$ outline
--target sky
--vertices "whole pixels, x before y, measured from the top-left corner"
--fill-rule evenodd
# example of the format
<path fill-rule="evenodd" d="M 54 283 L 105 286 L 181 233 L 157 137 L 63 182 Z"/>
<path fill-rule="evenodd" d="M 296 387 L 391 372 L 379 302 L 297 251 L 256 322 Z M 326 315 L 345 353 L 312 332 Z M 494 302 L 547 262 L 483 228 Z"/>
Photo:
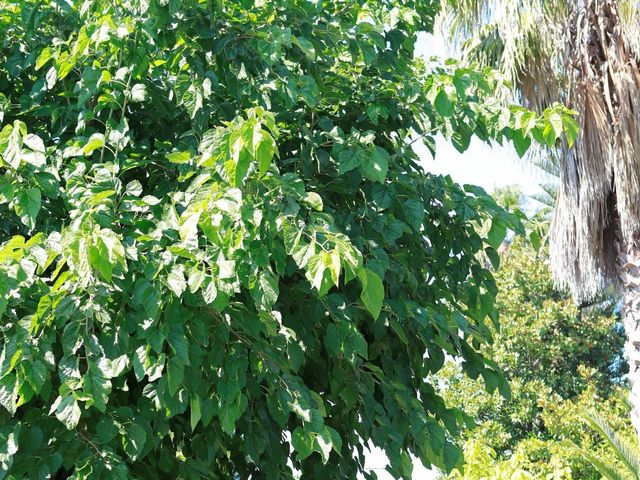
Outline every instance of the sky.
<path fill-rule="evenodd" d="M 469 183 L 481 186 L 490 192 L 499 187 L 510 185 L 518 185 L 521 189 L 522 193 L 527 195 L 540 192 L 538 185 L 540 178 L 539 174 L 519 159 L 513 147 L 496 145 L 492 146 L 473 138 L 468 150 L 464 154 L 460 154 L 446 139 L 439 137 L 436 143 L 436 155 L 434 159 L 426 147 L 420 142 L 416 142 L 414 149 L 420 156 L 423 167 L 429 172 L 451 176 L 455 182 L 462 184 Z M 428 58 L 435 56 L 442 58 L 455 56 L 455 52 L 449 50 L 442 36 L 435 36 L 431 34 L 421 33 L 416 44 L 416 55 Z"/>
<path fill-rule="evenodd" d="M 454 181 L 461 184 L 469 183 L 481 186 L 489 192 L 500 187 L 514 185 L 519 187 L 523 194 L 528 195 L 541 192 L 538 184 L 543 181 L 541 175 L 521 161 L 512 146 L 489 145 L 476 139 L 472 140 L 469 149 L 461 155 L 443 136 L 436 139 L 436 151 L 435 159 L 421 141 L 414 144 L 414 149 L 420 157 L 421 165 L 429 172 L 451 176 Z M 440 36 L 423 33 L 418 36 L 416 47 L 416 54 L 428 58 L 434 56 L 445 58 L 452 56 L 453 52 L 448 51 L 444 39 Z M 366 459 L 365 468 L 376 472 L 380 480 L 390 480 L 394 478 L 384 470 L 388 462 L 382 450 L 374 449 Z M 424 468 L 419 460 L 414 460 L 413 480 L 429 480 L 435 478 L 436 474 Z"/>

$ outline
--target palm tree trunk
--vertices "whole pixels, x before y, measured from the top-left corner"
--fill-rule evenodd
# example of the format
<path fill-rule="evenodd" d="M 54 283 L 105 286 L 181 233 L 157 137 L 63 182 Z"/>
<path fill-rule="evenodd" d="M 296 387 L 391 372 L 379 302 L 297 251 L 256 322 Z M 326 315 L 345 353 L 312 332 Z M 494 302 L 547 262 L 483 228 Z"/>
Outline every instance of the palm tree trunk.
<path fill-rule="evenodd" d="M 623 304 L 621 312 L 626 335 L 625 348 L 625 353 L 629 366 L 629 373 L 628 378 L 630 386 L 630 395 L 629 400 L 632 407 L 631 419 L 640 441 L 640 249 L 635 245 L 627 245 L 621 241 L 616 241 L 618 252 L 618 271 L 623 289 Z"/>

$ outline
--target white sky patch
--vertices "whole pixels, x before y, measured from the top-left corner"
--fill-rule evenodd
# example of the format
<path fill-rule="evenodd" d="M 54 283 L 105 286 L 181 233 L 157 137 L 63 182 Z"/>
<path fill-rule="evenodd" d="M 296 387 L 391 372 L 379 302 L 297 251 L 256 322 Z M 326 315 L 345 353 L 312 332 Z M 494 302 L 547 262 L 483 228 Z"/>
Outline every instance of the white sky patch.
<path fill-rule="evenodd" d="M 454 181 L 462 185 L 467 184 L 479 185 L 490 193 L 496 188 L 512 185 L 519 186 L 523 194 L 528 195 L 542 192 L 538 184 L 543 181 L 541 174 L 523 161 L 519 159 L 514 149 L 510 146 L 490 145 L 475 138 L 471 141 L 470 147 L 462 154 L 455 149 L 450 142 L 440 136 L 436 141 L 436 152 L 435 159 L 421 141 L 417 141 L 413 146 L 416 153 L 420 156 L 421 164 L 426 171 L 437 174 L 450 175 Z"/>

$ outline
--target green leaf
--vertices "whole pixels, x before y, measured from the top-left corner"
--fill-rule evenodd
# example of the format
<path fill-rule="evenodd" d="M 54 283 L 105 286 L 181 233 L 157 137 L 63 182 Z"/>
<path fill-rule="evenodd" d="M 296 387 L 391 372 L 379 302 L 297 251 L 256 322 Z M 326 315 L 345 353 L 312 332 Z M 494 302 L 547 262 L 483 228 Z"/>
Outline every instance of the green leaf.
<path fill-rule="evenodd" d="M 0 154 L 2 154 L 2 159 L 16 170 L 19 167 L 22 155 L 21 151 L 22 141 L 20 129 L 14 123 L 14 126 L 6 125 L 0 133 Z"/>
<path fill-rule="evenodd" d="M 165 316 L 169 317 L 168 320 L 168 324 L 167 339 L 172 350 L 179 362 L 185 365 L 189 365 L 189 342 L 185 334 L 183 323 L 183 319 L 179 318 L 179 306 L 178 308 L 175 303 L 165 311 Z"/>
<path fill-rule="evenodd" d="M 2 319 L 8 305 L 9 301 L 9 292 L 13 289 L 9 282 L 9 277 L 6 272 L 0 269 L 0 319 Z"/>
<path fill-rule="evenodd" d="M 332 437 L 328 429 L 325 427 L 322 432 L 316 435 L 314 439 L 313 449 L 321 454 L 322 464 L 326 464 L 329 459 L 330 453 L 333 447 L 333 442 Z"/>
<path fill-rule="evenodd" d="M 313 438 L 300 427 L 296 427 L 292 434 L 291 439 L 292 446 L 297 453 L 296 457 L 299 462 L 303 460 L 313 453 L 314 449 L 313 450 L 314 443 Z"/>
<path fill-rule="evenodd" d="M 133 293 L 133 297 L 134 305 L 141 306 L 149 315 L 154 316 L 158 310 L 160 305 L 160 301 L 158 292 L 154 286 L 147 280 L 143 278 L 138 278 L 134 284 Z"/>
<path fill-rule="evenodd" d="M 363 268 L 359 273 L 359 277 L 362 285 L 361 299 L 367 310 L 370 312 L 374 319 L 377 319 L 380 313 L 384 299 L 384 289 L 382 281 L 376 273 L 367 268 Z"/>
<path fill-rule="evenodd" d="M 13 374 L 5 374 L 4 377 L 0 378 L 0 403 L 12 416 L 15 414 L 17 407 L 18 385 L 16 376 Z"/>
<path fill-rule="evenodd" d="M 342 448 L 342 439 L 339 434 L 336 430 L 329 426 L 324 426 L 324 430 L 328 432 L 330 436 L 333 450 L 340 455 Z"/>
<path fill-rule="evenodd" d="M 50 47 L 46 47 L 41 51 L 36 60 L 35 69 L 36 71 L 41 69 L 53 56 L 54 52 Z"/>
<path fill-rule="evenodd" d="M 216 299 L 218 294 L 216 286 L 214 281 L 210 278 L 204 289 L 203 294 L 203 299 L 206 304 L 212 304 Z"/>
<path fill-rule="evenodd" d="M 35 392 L 39 392 L 42 388 L 47 378 L 47 371 L 46 367 L 44 363 L 38 360 L 28 361 L 23 363 L 23 369 L 26 378 L 29 383 L 34 391 Z"/>
<path fill-rule="evenodd" d="M 342 347 L 342 339 L 339 328 L 335 323 L 331 323 L 328 327 L 324 339 L 324 343 L 328 351 L 334 355 L 336 355 L 341 351 Z"/>
<path fill-rule="evenodd" d="M 302 199 L 302 201 L 310 206 L 317 211 L 323 211 L 323 204 L 322 197 L 318 194 L 314 192 L 307 192 Z"/>
<path fill-rule="evenodd" d="M 233 154 L 235 159 L 225 162 L 225 169 L 232 185 L 237 187 L 243 185 L 253 159 L 253 157 L 247 149 L 241 146 L 237 152 Z"/>
<path fill-rule="evenodd" d="M 200 287 L 204 283 L 205 275 L 204 271 L 196 267 L 194 267 L 191 272 L 187 281 L 190 293 L 196 293 Z"/>
<path fill-rule="evenodd" d="M 485 252 L 491 263 L 491 264 L 495 270 L 498 270 L 500 266 L 500 256 L 495 248 L 491 247 L 486 247 Z"/>
<path fill-rule="evenodd" d="M 498 218 L 494 218 L 491 223 L 491 226 L 487 236 L 487 242 L 496 250 L 500 247 L 506 236 L 507 228 L 504 222 Z"/>
<path fill-rule="evenodd" d="M 332 286 L 331 275 L 329 268 L 332 262 L 330 253 L 326 252 L 322 252 L 311 257 L 308 262 L 306 276 L 313 288 L 315 288 L 319 291 L 320 295 L 325 295 Z"/>
<path fill-rule="evenodd" d="M 267 133 L 263 133 L 262 137 L 256 148 L 255 157 L 258 163 L 259 173 L 261 175 L 265 175 L 271 165 L 274 155 L 277 154 L 277 147 L 275 141 L 272 136 Z"/>
<path fill-rule="evenodd" d="M 520 131 L 515 131 L 512 140 L 517 153 L 522 158 L 528 150 L 531 144 L 531 140 L 528 136 L 524 136 Z"/>
<path fill-rule="evenodd" d="M 181 297 L 187 287 L 187 283 L 185 279 L 184 270 L 182 266 L 178 265 L 173 268 L 167 277 L 167 284 L 170 289 L 177 297 Z"/>
<path fill-rule="evenodd" d="M 90 137 L 86 143 L 83 148 L 83 153 L 86 155 L 90 155 L 97 149 L 104 147 L 105 143 L 105 138 L 103 134 L 99 133 L 93 133 Z"/>
<path fill-rule="evenodd" d="M 58 74 L 56 68 L 53 66 L 48 69 L 48 70 L 45 76 L 45 80 L 46 84 L 48 90 L 52 90 L 54 87 L 56 83 L 58 78 Z"/>
<path fill-rule="evenodd" d="M 19 191 L 16 198 L 15 210 L 22 223 L 30 229 L 34 229 L 36 225 L 36 220 L 41 207 L 41 192 L 38 188 L 34 188 Z"/>
<path fill-rule="evenodd" d="M 338 285 L 340 276 L 341 268 L 341 254 L 339 249 L 335 249 L 330 252 L 330 257 L 328 267 L 331 278 L 334 285 Z"/>
<path fill-rule="evenodd" d="M 420 232 L 423 225 L 425 214 L 424 205 L 418 200 L 414 199 L 410 199 L 405 201 L 403 205 L 403 211 L 406 219 L 409 224 L 414 231 L 415 232 Z"/>
<path fill-rule="evenodd" d="M 233 435 L 235 431 L 236 426 L 236 422 L 240 414 L 240 410 L 239 406 L 235 403 L 230 403 L 221 407 L 220 417 L 222 430 L 229 435 Z"/>
<path fill-rule="evenodd" d="M 103 417 L 98 423 L 96 427 L 96 432 L 102 444 L 106 444 L 110 442 L 115 438 L 118 432 L 118 429 L 114 423 L 113 420 L 107 417 Z"/>
<path fill-rule="evenodd" d="M 362 162 L 362 156 L 359 149 L 348 147 L 341 151 L 338 155 L 339 166 L 338 170 L 340 175 L 342 175 L 360 166 Z"/>
<path fill-rule="evenodd" d="M 536 230 L 532 230 L 529 235 L 529 241 L 536 252 L 540 250 L 542 243 L 542 239 L 540 236 L 539 232 Z"/>
<path fill-rule="evenodd" d="M 194 431 L 197 425 L 202 418 L 200 397 L 196 394 L 192 394 L 190 400 L 190 423 L 192 431 Z"/>
<path fill-rule="evenodd" d="M 56 64 L 57 75 L 60 80 L 66 78 L 68 74 L 72 71 L 76 64 L 76 57 L 66 52 L 59 55 Z"/>
<path fill-rule="evenodd" d="M 361 168 L 363 176 L 368 179 L 382 183 L 384 183 L 387 175 L 388 169 L 389 154 L 382 147 L 376 147 L 369 155 L 365 155 L 362 161 Z"/>
<path fill-rule="evenodd" d="M 23 142 L 25 146 L 26 146 L 34 152 L 45 153 L 46 150 L 44 144 L 43 140 L 38 136 L 34 134 L 28 134 L 23 138 Z"/>
<path fill-rule="evenodd" d="M 258 277 L 258 280 L 252 292 L 254 300 L 261 309 L 271 310 L 278 298 L 279 292 L 278 282 L 276 278 L 268 272 L 261 272 Z"/>
<path fill-rule="evenodd" d="M 73 395 L 69 394 L 64 397 L 65 398 L 60 397 L 53 403 L 51 411 L 55 413 L 56 417 L 70 430 L 74 429 L 77 426 L 81 416 L 81 411 L 76 399 Z"/>
<path fill-rule="evenodd" d="M 175 357 L 170 357 L 167 366 L 167 380 L 169 395 L 174 396 L 183 385 L 184 379 L 184 374 L 185 366 L 179 359 Z"/>
<path fill-rule="evenodd" d="M 573 117 L 565 114 L 562 118 L 562 123 L 569 147 L 572 147 L 579 134 L 580 128 L 578 123 Z"/>
<path fill-rule="evenodd" d="M 53 175 L 47 172 L 38 172 L 33 174 L 33 179 L 36 184 L 41 190 L 44 195 L 50 198 L 58 198 L 60 194 L 60 184 L 57 178 Z M 2 189 L 0 186 L 0 196 L 2 193 Z"/>
<path fill-rule="evenodd" d="M 319 95 L 320 95 L 320 90 L 314 78 L 309 75 L 302 75 L 298 80 L 298 90 L 304 101 L 309 107 L 313 107 L 317 104 Z"/>
<path fill-rule="evenodd" d="M 84 388 L 85 393 L 91 398 L 91 401 L 87 403 L 87 406 L 92 405 L 100 411 L 104 413 L 106 410 L 106 405 L 109 399 L 109 394 L 111 390 L 111 383 L 101 368 L 106 368 L 106 365 L 99 366 L 95 361 L 88 361 L 88 369 L 85 375 L 83 376 Z M 106 359 L 101 359 L 100 361 L 103 365 Z"/>
<path fill-rule="evenodd" d="M 548 121 L 550 125 L 554 135 L 554 142 L 562 135 L 563 129 L 563 120 L 561 116 L 558 112 L 552 112 L 549 116 Z"/>
<path fill-rule="evenodd" d="M 186 75 L 179 75 L 176 81 L 176 90 L 180 104 L 184 106 L 191 119 L 195 118 L 196 114 L 202 109 L 204 100 L 204 92 L 203 85 L 196 80 L 193 80 Z"/>
<path fill-rule="evenodd" d="M 351 363 L 356 363 L 356 355 L 366 359 L 368 358 L 368 350 L 367 343 L 364 337 L 352 323 L 346 323 L 346 329 L 347 333 L 345 337 L 344 349 L 345 355 Z"/>
<path fill-rule="evenodd" d="M 222 257 L 219 257 L 216 263 L 218 267 L 218 277 L 221 279 L 234 279 L 237 275 L 235 269 L 236 269 L 236 265 L 235 261 L 231 260 L 226 260 Z"/>
<path fill-rule="evenodd" d="M 189 163 L 192 158 L 191 152 L 187 151 L 183 151 L 181 152 L 173 152 L 166 155 L 167 160 L 172 163 L 178 164 L 182 164 Z"/>
<path fill-rule="evenodd" d="M 131 89 L 131 100 L 134 102 L 142 102 L 146 100 L 147 96 L 147 92 L 146 87 L 144 84 L 139 83 L 134 85 Z"/>
<path fill-rule="evenodd" d="M 444 89 L 440 89 L 435 99 L 434 106 L 437 112 L 443 117 L 450 117 L 453 113 L 453 104 L 449 98 L 449 97 Z"/>
<path fill-rule="evenodd" d="M 310 41 L 303 37 L 292 37 L 292 39 L 296 44 L 305 54 L 308 57 L 312 60 L 316 60 L 316 53 L 315 49 L 313 45 Z"/>
<path fill-rule="evenodd" d="M 126 433 L 123 437 L 123 449 L 132 461 L 135 461 L 139 458 L 143 451 L 146 443 L 146 438 L 147 436 L 144 428 L 136 423 L 131 423 L 126 428 Z"/>
<path fill-rule="evenodd" d="M 361 50 L 363 55 L 363 59 L 366 66 L 371 66 L 374 62 L 377 56 L 375 49 L 373 46 L 364 41 L 358 41 L 358 44 Z"/>
<path fill-rule="evenodd" d="M 115 233 L 108 229 L 102 229 L 95 232 L 92 238 L 92 243 L 88 248 L 88 260 L 90 265 L 98 271 L 105 281 L 111 282 L 114 267 L 120 266 L 126 271 L 126 263 L 124 249 L 119 239 Z"/>
<path fill-rule="evenodd" d="M 198 245 L 198 224 L 202 214 L 202 211 L 191 212 L 187 211 L 181 219 L 181 224 L 179 228 L 179 233 L 181 240 L 191 247 L 196 249 Z"/>
<path fill-rule="evenodd" d="M 355 279 L 363 263 L 362 255 L 359 250 L 349 243 L 345 242 L 338 242 L 337 247 L 342 267 L 344 271 L 345 283 Z M 333 262 L 335 262 L 335 258 Z"/>
<path fill-rule="evenodd" d="M 460 465 L 462 458 L 462 453 L 459 447 L 452 443 L 446 442 L 444 446 L 443 453 L 445 468 L 448 471 L 450 471 L 454 468 Z"/>
<path fill-rule="evenodd" d="M 96 269 L 105 281 L 111 282 L 113 268 L 111 261 L 108 247 L 104 242 L 101 237 L 97 237 L 94 244 L 89 246 L 88 251 L 88 259 L 92 267 Z"/>

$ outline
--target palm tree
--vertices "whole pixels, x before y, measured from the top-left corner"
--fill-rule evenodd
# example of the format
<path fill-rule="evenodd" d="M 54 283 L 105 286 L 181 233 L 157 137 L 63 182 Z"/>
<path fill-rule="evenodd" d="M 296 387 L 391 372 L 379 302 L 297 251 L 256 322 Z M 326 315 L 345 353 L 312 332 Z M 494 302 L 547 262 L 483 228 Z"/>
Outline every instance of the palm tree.
<path fill-rule="evenodd" d="M 616 433 L 606 420 L 595 411 L 585 411 L 583 414 L 583 420 L 604 439 L 617 459 L 617 462 L 613 462 L 610 458 L 605 459 L 595 453 L 580 447 L 571 441 L 567 441 L 568 446 L 576 450 L 590 463 L 594 466 L 602 476 L 608 480 L 640 480 L 640 448 L 623 436 Z"/>
<path fill-rule="evenodd" d="M 510 93 L 530 108 L 541 109 L 559 100 L 576 111 L 581 129 L 574 148 L 564 145 L 547 156 L 560 170 L 560 185 L 550 229 L 550 255 L 555 279 L 559 285 L 569 288 L 578 303 L 588 303 L 603 289 L 614 285 L 623 295 L 623 315 L 627 338 L 625 350 L 630 367 L 629 379 L 631 388 L 632 420 L 640 438 L 640 120 L 640 2 L 636 0 L 443 0 L 442 26 L 448 30 L 454 39 L 467 39 L 463 46 L 465 57 L 499 69 L 514 86 Z"/>

